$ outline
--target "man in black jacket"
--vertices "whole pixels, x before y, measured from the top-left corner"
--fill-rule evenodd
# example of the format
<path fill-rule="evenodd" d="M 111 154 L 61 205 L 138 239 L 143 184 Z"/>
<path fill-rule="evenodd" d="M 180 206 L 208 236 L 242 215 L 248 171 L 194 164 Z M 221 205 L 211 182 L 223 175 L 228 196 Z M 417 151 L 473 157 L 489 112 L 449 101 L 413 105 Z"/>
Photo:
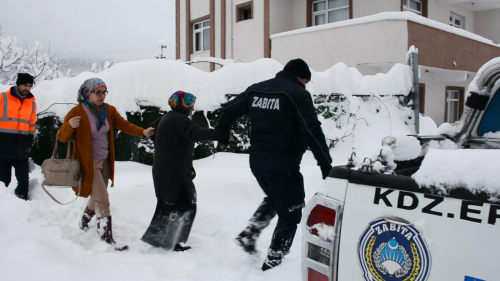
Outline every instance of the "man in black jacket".
<path fill-rule="evenodd" d="M 322 129 L 316 114 L 311 95 L 305 88 L 311 77 L 311 73 L 307 64 L 301 58 L 289 61 L 283 71 L 279 72 L 275 78 L 252 85 L 247 90 L 225 105 L 217 127 L 223 130 L 229 130 L 232 122 L 246 114 L 250 114 L 251 121 L 250 146 L 250 167 L 259 184 L 267 196 L 252 217 L 248 226 L 237 238 L 238 243 L 249 253 L 255 253 L 255 243 L 262 230 L 269 225 L 271 219 L 278 214 L 279 220 L 275 229 L 267 257 L 262 267 L 264 271 L 279 265 L 290 249 L 297 227 L 301 219 L 301 211 L 305 204 L 303 178 L 300 172 L 300 163 L 307 146 L 311 149 L 325 178 L 330 170 L 332 162 Z"/>
<path fill-rule="evenodd" d="M 0 181 L 4 182 L 7 187 L 11 181 L 11 170 L 14 167 L 18 184 L 15 190 L 15 195 L 20 198 L 26 200 L 28 199 L 29 183 L 29 155 L 32 145 L 36 128 L 36 104 L 34 96 L 30 92 L 34 82 L 34 77 L 27 73 L 19 73 L 15 88 L 11 87 L 8 91 L 0 93 Z"/>

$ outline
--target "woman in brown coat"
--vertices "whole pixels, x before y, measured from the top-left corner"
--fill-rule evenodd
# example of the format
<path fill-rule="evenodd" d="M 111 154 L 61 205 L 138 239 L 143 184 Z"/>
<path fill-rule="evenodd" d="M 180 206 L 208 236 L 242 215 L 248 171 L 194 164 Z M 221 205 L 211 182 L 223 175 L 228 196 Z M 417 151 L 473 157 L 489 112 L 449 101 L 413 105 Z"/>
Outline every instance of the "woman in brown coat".
<path fill-rule="evenodd" d="M 114 161 L 115 157 L 114 140 L 114 128 L 137 137 L 154 135 L 154 128 L 144 129 L 128 122 L 117 112 L 116 108 L 103 102 L 108 93 L 106 84 L 101 79 L 92 78 L 85 81 L 81 86 L 78 92 L 78 105 L 72 108 L 66 116 L 63 124 L 59 130 L 58 139 L 62 142 L 69 142 L 73 137 L 73 158 L 80 162 L 82 178 L 83 178 L 80 196 L 85 197 L 91 196 L 80 222 L 80 228 L 88 231 L 88 223 L 97 212 L 99 234 L 102 240 L 114 246 L 117 251 L 127 250 L 129 246 L 118 246 L 112 237 L 112 224 L 109 199 L 107 190 L 108 180 L 112 181 L 111 186 L 114 186 Z M 77 188 L 73 189 L 77 192 Z"/>

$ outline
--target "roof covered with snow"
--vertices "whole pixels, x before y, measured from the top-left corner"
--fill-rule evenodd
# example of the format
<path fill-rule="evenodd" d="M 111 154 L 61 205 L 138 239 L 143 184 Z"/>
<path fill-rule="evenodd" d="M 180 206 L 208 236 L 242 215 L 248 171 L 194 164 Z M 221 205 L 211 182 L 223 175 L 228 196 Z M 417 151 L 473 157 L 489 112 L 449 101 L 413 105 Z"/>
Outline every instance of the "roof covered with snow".
<path fill-rule="evenodd" d="M 458 28 L 423 17 L 412 12 L 404 11 L 406 12 L 385 12 L 369 16 L 343 21 L 325 24 L 317 26 L 304 28 L 275 34 L 271 36 L 271 39 L 287 36 L 319 31 L 338 28 L 383 21 L 410 21 L 437 29 L 471 39 L 480 42 L 491 45 L 496 47 L 500 47 L 500 45 L 495 44 L 492 40 L 488 39 L 463 29 Z"/>

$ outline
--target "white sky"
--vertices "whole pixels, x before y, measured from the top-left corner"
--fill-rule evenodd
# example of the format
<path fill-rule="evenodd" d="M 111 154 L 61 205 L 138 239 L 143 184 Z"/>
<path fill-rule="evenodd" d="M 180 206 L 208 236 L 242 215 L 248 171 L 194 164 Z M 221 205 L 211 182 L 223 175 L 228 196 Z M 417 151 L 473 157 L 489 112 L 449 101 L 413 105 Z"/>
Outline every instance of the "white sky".
<path fill-rule="evenodd" d="M 1 4 L 0 24 L 5 36 L 16 36 L 21 43 L 25 42 L 31 46 L 35 41 L 39 41 L 46 51 L 50 43 L 52 55 L 56 50 L 58 57 L 74 56 L 99 57 L 106 59 L 118 61 L 145 59 L 151 59 L 157 50 L 157 41 L 162 40 L 167 42 L 168 59 L 175 59 L 175 0 L 86 0 L 82 1 L 60 0 L 0 0 Z"/>

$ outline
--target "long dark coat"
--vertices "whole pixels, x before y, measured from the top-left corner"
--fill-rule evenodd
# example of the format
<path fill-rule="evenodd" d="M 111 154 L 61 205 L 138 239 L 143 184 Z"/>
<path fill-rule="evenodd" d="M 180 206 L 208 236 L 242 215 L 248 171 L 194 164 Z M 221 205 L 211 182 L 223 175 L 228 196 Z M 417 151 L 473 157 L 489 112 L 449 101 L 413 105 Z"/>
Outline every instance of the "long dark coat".
<path fill-rule="evenodd" d="M 163 116 L 156 127 L 154 140 L 155 148 L 153 166 L 153 177 L 156 195 L 158 199 L 169 204 L 176 204 L 181 190 L 185 187 L 192 203 L 196 203 L 196 199 L 193 181 L 193 155 L 195 142 L 199 141 L 220 140 L 229 140 L 229 131 L 215 129 L 209 129 L 201 127 L 196 124 L 184 114 L 176 111 L 170 111 Z"/>

